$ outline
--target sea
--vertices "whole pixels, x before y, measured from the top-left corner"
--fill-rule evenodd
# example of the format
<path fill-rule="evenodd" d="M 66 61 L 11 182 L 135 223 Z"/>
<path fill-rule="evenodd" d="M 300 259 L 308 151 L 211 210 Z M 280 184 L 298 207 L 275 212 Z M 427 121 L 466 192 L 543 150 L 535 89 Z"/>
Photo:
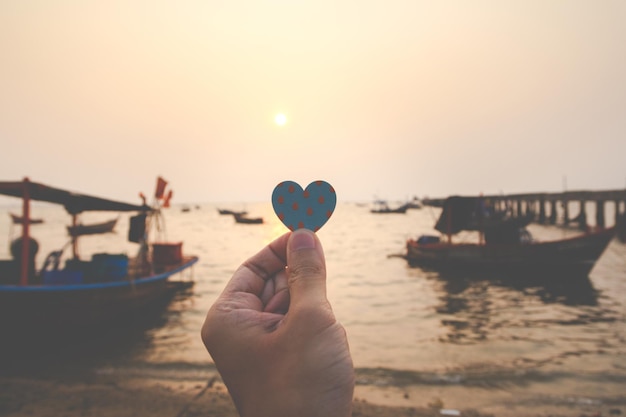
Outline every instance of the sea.
<path fill-rule="evenodd" d="M 368 203 L 340 202 L 328 223 L 318 233 L 326 254 L 328 297 L 336 316 L 346 329 L 357 376 L 356 397 L 378 404 L 455 409 L 474 409 L 502 415 L 531 415 L 531 411 L 598 406 L 620 407 L 626 413 L 626 245 L 614 238 L 588 277 L 529 277 L 525 279 L 460 271 L 453 274 L 409 266 L 403 256 L 406 239 L 432 233 L 440 209 L 429 207 L 408 210 L 406 214 L 372 214 Z M 275 215 L 269 203 L 203 203 L 173 206 L 163 210 L 164 226 L 154 237 L 160 241 L 183 242 L 183 252 L 199 256 L 199 261 L 185 279 L 194 279 L 194 287 L 178 295 L 155 319 L 119 338 L 112 336 L 84 348 L 67 348 L 68 355 L 55 354 L 49 372 L 62 369 L 128 378 L 165 381 L 174 384 L 204 384 L 218 374 L 200 338 L 200 329 L 207 311 L 239 265 L 265 245 L 287 231 Z M 69 256 L 67 231 L 70 218 L 60 207 L 34 203 L 31 216 L 44 218 L 45 223 L 32 226 L 32 234 L 40 245 L 37 261 L 40 266 L 48 252 L 64 248 Z M 121 214 L 114 233 L 83 237 L 78 244 L 82 258 L 87 259 L 94 253 L 125 253 L 132 257 L 139 248 L 126 240 L 130 214 Z M 0 208 L 0 258 L 9 258 L 9 242 L 19 234 L 20 228 L 12 225 L 6 211 L 20 212 L 17 205 Z M 530 224 L 529 229 L 536 240 L 552 240 L 580 233 L 576 228 Z M 236 224 L 232 216 L 219 214 L 217 209 L 247 210 L 250 217 L 263 217 L 264 224 Z M 81 221 L 91 223 L 118 217 L 117 213 L 83 213 Z M 477 239 L 469 232 L 455 237 L 460 242 Z M 14 367 L 10 372 L 19 373 L 21 369 Z M 609 224 L 614 216 L 607 214 Z"/>

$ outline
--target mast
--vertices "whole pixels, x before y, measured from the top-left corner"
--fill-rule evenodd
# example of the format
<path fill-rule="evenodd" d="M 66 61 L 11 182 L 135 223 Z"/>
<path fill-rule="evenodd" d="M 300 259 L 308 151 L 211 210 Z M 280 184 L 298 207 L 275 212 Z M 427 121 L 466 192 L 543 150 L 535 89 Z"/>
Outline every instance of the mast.
<path fill-rule="evenodd" d="M 79 259 L 78 250 L 78 236 L 72 236 L 72 241 L 71 239 L 72 245 L 72 249 L 73 259 Z M 78 215 L 73 213 L 72 218 L 72 227 L 76 227 L 78 223 L 77 220 Z"/>
<path fill-rule="evenodd" d="M 22 251 L 20 285 L 24 286 L 28 285 L 29 269 L 29 249 L 30 239 L 29 235 L 30 217 L 30 197 L 29 186 L 30 182 L 27 176 L 23 179 L 22 197 L 23 201 L 22 214 L 23 219 L 22 228 Z"/>
<path fill-rule="evenodd" d="M 448 243 L 451 244 L 452 242 L 451 224 L 452 220 L 452 204 L 449 204 L 449 210 L 448 215 L 446 219 L 447 237 Z M 444 209 L 445 211 L 445 206 Z"/>

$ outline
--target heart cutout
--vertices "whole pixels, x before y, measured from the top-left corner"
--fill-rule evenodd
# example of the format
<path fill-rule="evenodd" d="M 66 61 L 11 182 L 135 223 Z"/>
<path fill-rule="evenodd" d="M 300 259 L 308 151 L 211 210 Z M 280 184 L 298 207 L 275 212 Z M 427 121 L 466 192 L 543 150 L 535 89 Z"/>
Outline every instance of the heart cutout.
<path fill-rule="evenodd" d="M 276 186 L 272 194 L 272 204 L 275 212 L 283 224 L 293 231 L 301 228 L 305 228 L 316 232 L 326 223 L 331 216 L 336 206 L 336 194 L 334 189 L 329 183 L 319 180 L 310 183 L 304 190 L 298 183 L 291 181 L 283 181 Z"/>

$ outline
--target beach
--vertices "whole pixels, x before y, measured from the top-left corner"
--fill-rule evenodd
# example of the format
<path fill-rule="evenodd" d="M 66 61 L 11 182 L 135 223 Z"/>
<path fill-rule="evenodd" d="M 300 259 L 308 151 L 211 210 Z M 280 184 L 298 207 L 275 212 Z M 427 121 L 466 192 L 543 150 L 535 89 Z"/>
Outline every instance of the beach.
<path fill-rule="evenodd" d="M 30 416 L 35 417 L 54 416 L 77 417 L 82 416 L 105 417 L 129 417 L 133 416 L 174 417 L 209 416 L 234 417 L 238 415 L 225 387 L 218 378 L 212 379 L 205 385 L 189 385 L 181 383 L 177 388 L 157 382 L 140 384 L 135 381 L 122 381 L 105 377 L 90 380 L 74 381 L 65 381 L 18 378 L 0 378 L 0 414 L 7 417 Z M 375 405 L 355 398 L 353 416 L 370 417 L 415 416 L 432 416 L 441 414 L 439 409 L 395 407 Z M 462 414 L 468 416 L 487 416 L 470 411 Z"/>
<path fill-rule="evenodd" d="M 237 417 L 238 415 L 225 387 L 217 374 L 204 384 L 191 383 L 182 381 L 175 385 L 160 381 L 142 381 L 126 378 L 122 379 L 109 375 L 93 375 L 81 378 L 0 377 L 0 415 L 7 417 L 45 417 L 52 416 L 75 417 L 190 417 L 194 416 L 215 417 Z M 545 407 L 540 411 L 531 405 L 526 409 L 494 409 L 494 413 L 467 409 L 447 409 L 440 399 L 434 398 L 423 407 L 412 407 L 381 405 L 359 397 L 357 388 L 353 409 L 353 417 L 429 417 L 451 415 L 471 417 L 520 417 L 524 416 L 547 417 L 620 416 L 626 412 L 626 403 L 616 404 L 582 404 Z"/>

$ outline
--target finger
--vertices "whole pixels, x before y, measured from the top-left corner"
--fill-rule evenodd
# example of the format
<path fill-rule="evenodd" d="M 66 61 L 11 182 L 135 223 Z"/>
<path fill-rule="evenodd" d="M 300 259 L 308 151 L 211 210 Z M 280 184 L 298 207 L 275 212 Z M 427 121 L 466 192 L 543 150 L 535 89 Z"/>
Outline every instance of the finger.
<path fill-rule="evenodd" d="M 326 270 L 323 250 L 320 242 L 316 235 L 311 231 L 306 229 L 299 229 L 291 234 L 287 243 L 288 282 L 292 306 L 318 305 L 327 303 L 326 294 Z"/>
<path fill-rule="evenodd" d="M 244 292 L 254 294 L 260 297 L 266 281 L 274 276 L 286 267 L 286 251 L 287 243 L 290 233 L 286 233 L 272 242 L 255 255 L 250 258 L 240 266 L 224 289 L 224 293 L 229 293 Z"/>
<path fill-rule="evenodd" d="M 285 270 L 281 270 L 272 280 L 272 294 L 268 295 L 267 299 L 263 300 L 265 306 L 263 310 L 265 312 L 269 312 L 281 314 L 285 314 L 289 308 L 290 296 L 287 281 L 287 275 Z M 266 286 L 266 292 L 268 286 Z"/>

